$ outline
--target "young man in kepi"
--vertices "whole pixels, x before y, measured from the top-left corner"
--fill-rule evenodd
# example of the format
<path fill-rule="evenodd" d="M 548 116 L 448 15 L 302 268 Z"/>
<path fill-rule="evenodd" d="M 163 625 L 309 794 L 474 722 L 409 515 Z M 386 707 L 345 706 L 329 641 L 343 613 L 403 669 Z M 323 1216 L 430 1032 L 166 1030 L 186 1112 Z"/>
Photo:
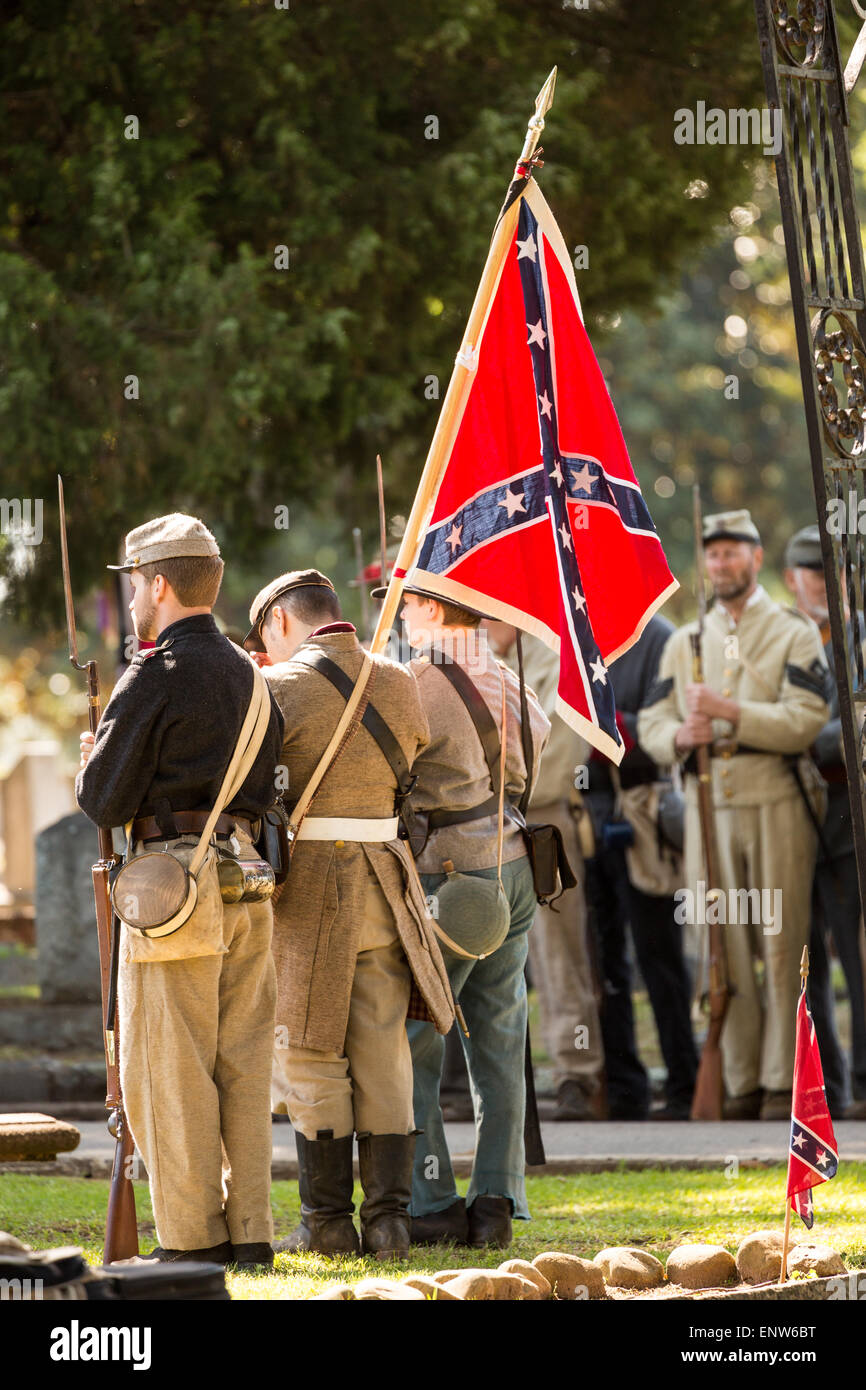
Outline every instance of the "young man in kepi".
<path fill-rule="evenodd" d="M 410 800 L 414 813 L 429 817 L 429 836 L 415 857 L 422 882 L 442 927 L 465 952 L 442 946 L 454 995 L 464 1014 L 469 1037 L 463 1039 L 477 1119 L 477 1143 L 467 1200 L 458 1198 L 438 1099 L 445 1044 L 428 1023 L 409 1023 L 415 1081 L 415 1124 L 424 1134 L 417 1144 L 412 1189 L 412 1241 L 428 1245 L 445 1239 L 478 1247 L 510 1244 L 513 1216 L 527 1220 L 524 1138 L 527 1006 L 524 970 L 537 896 L 520 828 L 506 813 L 518 802 L 528 779 L 532 786 L 551 726 L 532 692 L 527 690 L 533 765 L 526 769 L 522 744 L 518 677 L 491 653 L 479 614 L 457 607 L 432 592 L 407 587 L 401 613 L 409 643 L 418 654 L 410 663 L 430 729 L 430 742 L 413 767 L 418 779 Z M 502 942 L 487 954 L 483 922 L 473 919 L 474 942 L 462 934 L 475 907 L 471 887 L 457 881 L 458 894 L 466 893 L 466 910 L 447 922 L 441 914 L 447 898 L 443 887 L 450 873 L 501 882 L 505 898 Z M 501 752 L 503 684 L 507 722 L 501 872 L 499 867 L 498 760 Z M 487 725 L 487 743 L 483 745 L 475 720 Z"/>
<path fill-rule="evenodd" d="M 119 988 L 120 1076 L 130 1129 L 147 1168 L 159 1246 L 153 1254 L 160 1261 L 196 1259 L 249 1267 L 273 1265 L 270 1189 L 271 1138 L 270 1091 L 275 985 L 271 951 L 272 908 L 269 900 L 226 905 L 209 877 L 192 916 L 171 934 L 155 940 L 122 926 Z M 146 523 L 127 534 L 125 563 L 108 567 L 129 573 L 134 594 L 130 606 L 137 638 L 158 644 L 134 657 L 106 705 L 96 735 L 83 734 L 76 793 L 79 805 L 97 825 L 110 828 L 131 822 L 132 853 L 164 850 L 188 861 L 213 808 L 248 711 L 256 677 L 249 659 L 220 634 L 212 615 L 224 569 L 216 540 L 199 519 L 173 513 Z M 215 825 L 216 844 L 253 860 L 254 823 L 275 800 L 274 776 L 282 741 L 282 717 L 271 699 L 269 723 L 248 776 Z"/>
<path fill-rule="evenodd" d="M 329 579 L 314 569 L 281 575 L 254 598 L 246 644 L 266 651 L 265 673 L 284 716 L 286 736 L 281 756 L 289 786 L 284 798 L 296 823 L 312 777 L 330 745 L 357 683 L 366 676 L 363 699 L 327 767 L 299 828 L 291 869 L 276 908 L 274 942 L 278 987 L 275 1055 L 296 1137 L 302 1216 L 286 1248 L 329 1255 L 368 1253 L 382 1260 L 409 1255 L 409 1206 L 415 1138 L 412 1103 L 412 1064 L 405 1026 L 414 993 L 432 1031 L 448 1032 L 455 1015 L 446 973 L 420 890 L 410 874 L 405 844 L 398 837 L 397 801 L 419 751 L 428 743 L 427 723 L 412 674 L 392 661 L 364 653 L 353 625 L 342 621 L 338 597 Z M 353 1137 L 357 1132 L 362 1201 L 360 1244 L 353 1222 Z"/>

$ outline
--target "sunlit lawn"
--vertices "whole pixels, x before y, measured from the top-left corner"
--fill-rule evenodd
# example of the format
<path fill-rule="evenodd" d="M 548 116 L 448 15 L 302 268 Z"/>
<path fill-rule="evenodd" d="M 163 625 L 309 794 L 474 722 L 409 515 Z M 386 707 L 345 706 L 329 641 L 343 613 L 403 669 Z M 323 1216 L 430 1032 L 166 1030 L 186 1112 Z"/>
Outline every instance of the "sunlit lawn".
<path fill-rule="evenodd" d="M 734 1251 L 743 1235 L 757 1229 L 782 1227 L 784 1214 L 784 1167 L 741 1169 L 737 1178 L 726 1178 L 722 1172 L 661 1169 L 527 1179 L 532 1222 L 515 1222 L 515 1240 L 507 1254 L 529 1259 L 544 1249 L 560 1249 L 590 1258 L 606 1245 L 636 1244 L 662 1257 L 683 1240 L 718 1243 Z M 108 1181 L 0 1174 L 0 1226 L 36 1248 L 79 1244 L 91 1262 L 99 1263 Z M 355 1282 L 374 1273 L 396 1275 L 455 1267 L 499 1264 L 507 1253 L 436 1247 L 414 1251 L 409 1265 L 386 1266 L 367 1259 L 327 1261 L 315 1256 L 278 1255 L 276 1272 L 269 1276 L 228 1275 L 233 1298 L 308 1298 L 324 1290 L 330 1282 Z M 835 1245 L 850 1267 L 866 1267 L 866 1164 L 847 1163 L 835 1179 L 815 1193 L 816 1220 L 811 1239 Z M 296 1224 L 299 1212 L 297 1184 L 283 1180 L 273 1186 L 276 1239 L 284 1238 Z M 147 1187 L 135 1184 L 143 1254 L 156 1244 Z M 795 1220 L 794 1239 L 801 1237 Z"/>

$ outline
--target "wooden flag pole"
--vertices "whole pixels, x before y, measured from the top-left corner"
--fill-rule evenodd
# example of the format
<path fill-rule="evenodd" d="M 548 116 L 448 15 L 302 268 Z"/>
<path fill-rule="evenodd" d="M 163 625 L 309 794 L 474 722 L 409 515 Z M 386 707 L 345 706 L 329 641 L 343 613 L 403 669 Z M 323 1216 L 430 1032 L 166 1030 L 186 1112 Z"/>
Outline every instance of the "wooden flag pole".
<path fill-rule="evenodd" d="M 380 534 L 380 556 L 381 572 L 380 583 L 384 585 L 388 582 L 387 577 L 387 532 L 383 477 L 383 469 L 381 455 L 377 454 L 376 460 L 377 468 L 377 482 Z"/>
<path fill-rule="evenodd" d="M 786 1210 L 782 1252 L 780 1268 L 780 1282 L 785 1282 L 787 1278 L 787 1261 L 789 1245 L 791 1206 L 787 1191 L 787 1180 L 790 1167 L 790 1146 L 789 1148 L 788 1168 L 786 1172 Z M 809 957 L 808 946 L 804 945 L 800 964 L 801 992 L 805 987 L 809 971 Z M 792 1088 L 792 1113 L 793 1111 L 793 1087 L 796 1083 L 796 1076 Z"/>
<path fill-rule="evenodd" d="M 397 614 L 406 573 L 415 562 L 420 540 L 426 528 L 468 396 L 478 356 L 478 345 L 519 216 L 522 190 L 497 223 L 458 355 L 406 527 L 370 648 L 373 653 L 383 651 Z M 535 152 L 544 124 L 544 116 L 552 104 L 557 69 L 553 68 L 536 99 L 535 111 L 529 122 L 519 164 L 528 164 Z"/>

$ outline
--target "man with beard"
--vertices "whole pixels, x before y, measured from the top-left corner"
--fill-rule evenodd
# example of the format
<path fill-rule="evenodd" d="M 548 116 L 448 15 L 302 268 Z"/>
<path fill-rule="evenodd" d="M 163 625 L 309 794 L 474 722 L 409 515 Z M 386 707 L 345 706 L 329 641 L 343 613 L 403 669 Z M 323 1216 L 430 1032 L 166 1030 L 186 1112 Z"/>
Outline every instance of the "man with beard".
<path fill-rule="evenodd" d="M 828 1103 L 834 1117 L 866 1118 L 866 1010 L 860 948 L 862 931 L 857 873 L 832 650 L 827 595 L 818 525 L 812 525 L 797 532 L 786 547 L 784 579 L 800 610 L 819 626 L 829 669 L 831 717 L 816 738 L 812 752 L 827 789 L 827 811 L 817 857 L 812 897 L 812 927 L 810 939 L 809 998 L 821 1052 Z M 831 936 L 844 973 L 851 1009 L 851 1079 L 835 1026 L 830 965 L 826 943 Z M 851 1106 L 851 1087 L 856 1104 Z"/>
<path fill-rule="evenodd" d="M 197 872 L 198 898 L 193 914 L 169 935 L 153 939 L 123 924 L 120 948 L 119 1000 L 121 1080 L 130 1129 L 146 1165 L 159 1244 L 151 1257 L 163 1262 L 194 1258 L 247 1268 L 273 1265 L 270 1177 L 271 1144 L 270 1087 L 276 977 L 271 952 L 272 909 L 269 900 L 223 904 L 210 856 Z M 131 822 L 131 855 L 164 851 L 188 866 L 216 801 L 249 709 L 256 676 L 249 658 L 219 633 L 212 614 L 224 570 L 216 540 L 199 519 L 173 513 L 146 523 L 127 534 L 125 563 L 110 568 L 129 572 L 133 593 L 130 609 L 138 638 L 158 645 L 134 657 L 112 693 L 95 734 L 81 735 L 81 770 L 75 787 L 79 806 L 97 825 L 110 828 Z M 282 741 L 282 717 L 271 697 L 269 722 L 247 777 L 215 823 L 213 840 L 219 850 L 254 860 L 255 823 L 275 799 L 274 776 Z"/>
<path fill-rule="evenodd" d="M 721 1041 L 728 1118 L 780 1119 L 789 1117 L 800 959 L 809 934 L 809 905 L 817 839 L 812 820 L 818 805 L 807 806 L 806 767 L 797 764 L 828 718 L 827 670 L 818 630 L 808 617 L 774 603 L 758 581 L 763 555 L 758 532 L 746 509 L 705 517 L 703 536 L 707 572 L 716 600 L 707 617 L 703 640 L 704 684 L 692 681 L 691 625 L 674 632 L 663 651 L 657 680 L 638 718 L 638 737 L 645 750 L 662 766 L 682 761 L 686 775 L 685 879 L 691 894 L 691 924 L 706 922 L 705 911 L 717 911 L 725 926 L 728 973 L 733 990 Z M 710 747 L 722 907 L 707 907 L 693 752 L 699 745 Z M 759 989 L 756 964 L 763 961 L 763 990 Z"/>

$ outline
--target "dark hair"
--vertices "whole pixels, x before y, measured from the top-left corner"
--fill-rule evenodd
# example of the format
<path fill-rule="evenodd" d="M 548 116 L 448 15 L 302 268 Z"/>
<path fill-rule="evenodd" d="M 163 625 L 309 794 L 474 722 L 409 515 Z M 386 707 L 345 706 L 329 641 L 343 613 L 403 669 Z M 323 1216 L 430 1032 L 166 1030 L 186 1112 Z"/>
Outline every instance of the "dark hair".
<path fill-rule="evenodd" d="M 335 591 L 324 585 L 309 584 L 300 586 L 278 595 L 270 602 L 262 618 L 260 628 L 269 622 L 275 607 L 280 607 L 286 610 L 298 621 L 305 624 L 322 624 L 341 620 L 342 616 L 340 601 Z"/>
<path fill-rule="evenodd" d="M 447 627 L 459 627 L 476 628 L 480 625 L 481 619 L 479 615 L 452 603 L 439 599 L 438 601 L 442 609 L 443 615 L 442 624 Z"/>
<path fill-rule="evenodd" d="M 219 556 L 180 556 L 147 563 L 137 569 L 148 584 L 160 573 L 172 589 L 179 603 L 185 607 L 213 607 L 218 596 L 225 563 Z"/>

